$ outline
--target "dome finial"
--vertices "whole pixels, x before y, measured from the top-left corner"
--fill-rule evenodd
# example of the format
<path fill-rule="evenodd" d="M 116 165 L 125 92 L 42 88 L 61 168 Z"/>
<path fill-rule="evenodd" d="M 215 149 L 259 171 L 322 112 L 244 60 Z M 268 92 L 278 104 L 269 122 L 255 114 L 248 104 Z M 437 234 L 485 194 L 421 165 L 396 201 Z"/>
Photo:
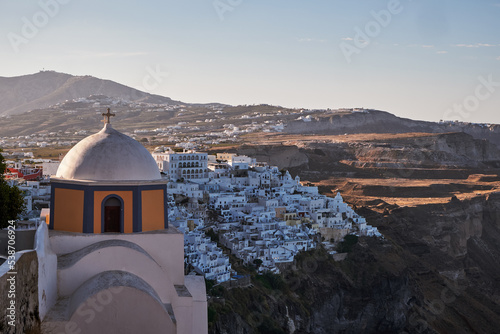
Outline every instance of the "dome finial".
<path fill-rule="evenodd" d="M 107 108 L 107 113 L 102 113 L 102 116 L 104 116 L 104 120 L 101 121 L 105 123 L 103 124 L 110 124 L 110 117 L 115 116 L 116 116 L 115 114 L 110 112 L 110 108 Z"/>

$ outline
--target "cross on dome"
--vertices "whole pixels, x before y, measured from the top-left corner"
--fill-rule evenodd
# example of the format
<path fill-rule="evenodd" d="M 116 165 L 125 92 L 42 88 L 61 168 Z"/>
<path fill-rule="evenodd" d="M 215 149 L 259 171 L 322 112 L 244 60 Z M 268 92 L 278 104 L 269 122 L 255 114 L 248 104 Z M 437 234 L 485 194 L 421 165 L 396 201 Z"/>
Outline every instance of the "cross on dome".
<path fill-rule="evenodd" d="M 104 116 L 104 120 L 101 122 L 104 122 L 106 124 L 110 124 L 110 117 L 116 116 L 115 114 L 110 112 L 110 108 L 107 108 L 107 113 L 102 113 L 102 116 Z M 107 116 L 107 120 L 106 118 Z"/>

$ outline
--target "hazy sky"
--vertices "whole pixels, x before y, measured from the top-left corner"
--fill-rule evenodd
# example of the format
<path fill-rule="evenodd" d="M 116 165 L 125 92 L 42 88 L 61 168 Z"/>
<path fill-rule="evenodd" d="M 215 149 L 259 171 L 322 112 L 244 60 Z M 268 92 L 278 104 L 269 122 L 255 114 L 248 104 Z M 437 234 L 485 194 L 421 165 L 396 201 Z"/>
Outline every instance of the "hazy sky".
<path fill-rule="evenodd" d="M 408 118 L 430 120 L 450 119 L 474 122 L 500 122 L 500 0 L 359 0 L 175 0 L 149 1 L 127 0 L 0 0 L 0 76 L 15 76 L 33 73 L 46 69 L 77 75 L 92 75 L 186 102 L 219 102 L 231 104 L 256 104 L 263 103 L 293 107 L 319 108 L 362 107 L 380 109 Z"/>

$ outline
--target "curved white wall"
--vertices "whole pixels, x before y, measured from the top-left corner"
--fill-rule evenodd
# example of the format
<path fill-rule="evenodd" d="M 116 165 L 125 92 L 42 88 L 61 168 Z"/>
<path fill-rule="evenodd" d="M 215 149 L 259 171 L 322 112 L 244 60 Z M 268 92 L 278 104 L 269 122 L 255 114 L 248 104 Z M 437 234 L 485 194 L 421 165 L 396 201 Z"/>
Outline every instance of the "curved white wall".
<path fill-rule="evenodd" d="M 70 296 L 79 286 L 92 277 L 102 272 L 112 270 L 119 270 L 131 273 L 139 277 L 149 284 L 154 289 L 161 299 L 163 303 L 171 303 L 176 294 L 173 284 L 164 270 L 154 261 L 146 255 L 136 250 L 127 247 L 117 246 L 109 246 L 111 247 L 100 248 L 86 255 L 81 258 L 71 266 L 63 269 L 59 269 L 57 277 L 59 287 L 58 290 L 60 296 Z"/>

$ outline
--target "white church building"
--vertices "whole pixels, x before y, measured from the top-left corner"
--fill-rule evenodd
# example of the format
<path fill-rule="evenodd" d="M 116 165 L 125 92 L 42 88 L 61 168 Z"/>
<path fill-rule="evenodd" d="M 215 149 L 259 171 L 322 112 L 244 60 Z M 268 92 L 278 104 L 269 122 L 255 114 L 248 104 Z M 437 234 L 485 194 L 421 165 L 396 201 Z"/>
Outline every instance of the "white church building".
<path fill-rule="evenodd" d="M 36 235 L 36 248 L 39 264 L 38 286 L 39 302 L 39 316 L 42 321 L 42 333 L 147 333 L 204 334 L 208 331 L 206 290 L 203 276 L 184 276 L 184 235 L 173 226 L 169 225 L 166 198 L 167 183 L 162 178 L 156 162 L 151 155 L 140 143 L 112 128 L 108 121 L 111 115 L 108 109 L 107 121 L 101 131 L 84 139 L 73 147 L 63 159 L 55 177 L 51 178 L 52 195 L 50 214 L 45 218 L 48 224 L 41 224 Z"/>

